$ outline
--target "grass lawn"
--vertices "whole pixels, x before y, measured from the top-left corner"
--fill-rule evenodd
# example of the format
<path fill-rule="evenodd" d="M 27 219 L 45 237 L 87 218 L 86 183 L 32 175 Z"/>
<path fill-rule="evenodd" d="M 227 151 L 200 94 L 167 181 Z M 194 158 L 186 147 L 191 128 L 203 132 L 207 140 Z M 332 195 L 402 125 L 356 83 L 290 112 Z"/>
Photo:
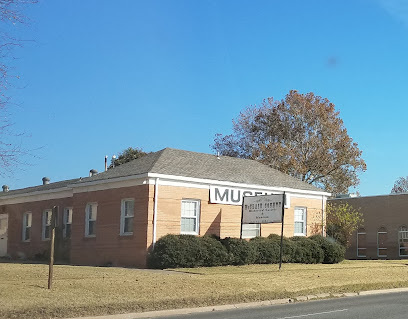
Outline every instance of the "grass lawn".
<path fill-rule="evenodd" d="M 114 268 L 67 266 L 54 266 L 53 288 L 50 292 L 47 288 L 48 266 L 40 264 L 22 264 L 0 263 L 0 318 L 34 318 L 67 317 L 133 312 L 234 303 L 293 297 L 310 294 L 323 293 L 356 292 L 364 290 L 385 288 L 408 287 L 408 261 L 345 261 L 339 264 L 325 265 L 283 264 L 280 272 L 277 265 L 252 265 L 248 266 L 183 269 L 167 271 L 160 271 Z"/>

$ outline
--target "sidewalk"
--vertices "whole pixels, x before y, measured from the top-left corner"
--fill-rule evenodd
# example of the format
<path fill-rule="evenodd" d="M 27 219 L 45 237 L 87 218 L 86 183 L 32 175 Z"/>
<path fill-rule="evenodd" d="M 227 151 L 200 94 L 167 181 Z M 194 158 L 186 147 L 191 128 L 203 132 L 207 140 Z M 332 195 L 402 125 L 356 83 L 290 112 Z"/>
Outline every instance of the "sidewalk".
<path fill-rule="evenodd" d="M 294 302 L 302 302 L 312 300 L 335 298 L 360 296 L 380 294 L 404 292 L 408 292 L 408 288 L 396 288 L 392 289 L 374 290 L 366 291 L 362 291 L 358 293 L 328 294 L 329 293 L 315 295 L 301 296 L 294 298 L 289 298 L 256 302 L 225 305 L 213 306 L 194 308 L 188 308 L 167 310 L 144 312 L 113 315 L 97 316 L 92 317 L 70 318 L 68 319 L 127 319 L 150 318 L 159 318 L 164 316 L 179 315 L 187 315 L 187 314 L 228 310 L 235 309 L 241 309 L 265 306 L 286 304 Z"/>

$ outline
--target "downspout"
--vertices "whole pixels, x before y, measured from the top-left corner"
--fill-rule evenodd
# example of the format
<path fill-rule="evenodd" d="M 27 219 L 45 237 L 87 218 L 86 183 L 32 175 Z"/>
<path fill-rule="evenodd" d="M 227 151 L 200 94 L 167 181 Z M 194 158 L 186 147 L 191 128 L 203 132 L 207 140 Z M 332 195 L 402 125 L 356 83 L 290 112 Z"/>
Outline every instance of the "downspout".
<path fill-rule="evenodd" d="M 153 220 L 153 238 L 152 243 L 154 249 L 154 247 L 156 242 L 157 234 L 157 215 L 158 209 L 157 211 L 158 199 L 158 188 L 159 178 L 156 178 L 155 182 L 154 195 L 154 208 L 153 215 L 154 213 Z"/>
<path fill-rule="evenodd" d="M 325 236 L 325 221 L 324 206 L 324 195 L 322 195 L 322 236 L 326 237 Z"/>

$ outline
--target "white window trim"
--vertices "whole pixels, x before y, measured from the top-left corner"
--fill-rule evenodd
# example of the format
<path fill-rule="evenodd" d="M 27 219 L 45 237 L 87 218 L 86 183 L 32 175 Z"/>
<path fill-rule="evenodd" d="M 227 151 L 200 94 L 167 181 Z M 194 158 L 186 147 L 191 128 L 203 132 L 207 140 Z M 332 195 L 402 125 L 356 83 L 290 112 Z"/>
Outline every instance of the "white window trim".
<path fill-rule="evenodd" d="M 69 224 L 71 225 L 71 234 L 72 232 L 72 220 L 73 208 L 71 207 L 66 207 L 64 208 L 63 217 L 63 238 L 67 238 L 66 231 L 66 225 Z M 71 212 L 71 222 L 69 223 L 67 222 L 67 218 L 68 212 Z"/>
<path fill-rule="evenodd" d="M 357 257 L 361 257 L 362 258 L 366 257 L 366 252 L 367 248 L 365 247 L 359 248 L 359 235 L 366 235 L 366 232 L 357 232 Z M 362 250 L 364 251 L 364 256 L 363 254 L 359 254 L 359 251 Z"/>
<path fill-rule="evenodd" d="M 90 202 L 92 203 L 87 203 L 85 210 L 85 237 L 96 237 L 96 230 L 97 214 L 97 210 L 98 204 L 95 202 Z M 92 206 L 96 208 L 96 218 L 94 219 L 89 219 L 89 212 L 88 207 L 89 207 Z M 90 221 L 94 221 L 95 223 L 95 234 L 89 234 L 89 223 Z"/>
<path fill-rule="evenodd" d="M 387 252 L 387 247 L 385 248 L 379 248 L 379 234 L 387 234 L 387 231 L 383 232 L 385 231 L 377 231 L 377 257 L 388 257 Z M 381 255 L 380 253 L 380 249 L 381 251 L 385 251 L 386 253 L 385 255 Z"/>
<path fill-rule="evenodd" d="M 199 235 L 200 231 L 200 225 L 201 205 L 201 201 L 197 199 L 182 199 L 181 204 L 181 209 L 180 228 L 180 234 L 193 235 Z M 197 204 L 197 215 L 195 216 L 196 220 L 196 231 L 192 232 L 182 231 L 181 228 L 181 222 L 183 217 L 182 212 L 183 214 L 182 206 L 183 208 L 183 202 L 196 202 Z M 186 218 L 193 218 L 190 216 L 186 216 Z"/>
<path fill-rule="evenodd" d="M 22 241 L 25 242 L 29 242 L 31 241 L 31 237 L 32 219 L 32 213 L 30 212 L 25 212 L 23 215 L 22 232 Z M 26 230 L 28 228 L 30 228 L 30 235 L 28 239 L 25 238 Z M 27 221 L 27 216 L 31 216 L 30 220 L 31 220 L 29 227 L 28 224 L 26 227 Z"/>
<path fill-rule="evenodd" d="M 241 238 L 244 239 L 249 239 L 254 238 L 261 235 L 261 224 L 244 224 L 242 225 L 241 234 Z M 250 230 L 254 230 L 259 231 L 258 234 L 259 235 L 251 236 L 243 236 L 244 229 L 243 228 L 244 225 L 248 225 L 246 226 L 250 229 L 245 229 L 246 231 Z M 252 228 L 249 226 L 253 226 Z"/>
<path fill-rule="evenodd" d="M 47 209 L 42 212 L 42 240 L 45 241 L 49 241 L 51 238 L 51 226 L 52 220 L 51 219 L 50 222 L 49 224 L 45 223 L 47 222 L 46 217 L 47 213 L 49 213 L 51 214 L 51 218 L 52 219 L 52 213 L 52 209 Z M 48 226 L 50 227 L 49 232 L 49 237 L 47 238 L 45 238 L 45 232 L 46 226 Z"/>
<path fill-rule="evenodd" d="M 302 207 L 296 206 L 294 209 L 293 213 L 294 219 L 294 236 L 307 236 L 307 209 L 306 207 Z M 295 213 L 296 209 L 300 209 L 304 210 L 304 217 L 303 232 L 301 233 L 296 233 L 295 231 L 296 227 L 295 226 L 296 222 L 295 217 Z"/>
<path fill-rule="evenodd" d="M 134 220 L 134 205 L 135 201 L 134 198 L 126 198 L 121 200 L 121 209 L 120 228 L 120 235 L 122 236 L 126 236 L 133 235 L 133 231 L 131 232 L 125 232 L 124 230 L 125 226 L 125 222 L 126 218 L 133 218 L 133 222 Z M 131 201 L 133 202 L 133 215 L 131 216 L 125 216 L 125 202 L 128 202 Z"/>
<path fill-rule="evenodd" d="M 398 239 L 399 253 L 399 257 L 408 257 L 408 254 L 403 255 L 401 254 L 400 237 L 401 233 L 404 233 L 408 235 L 408 230 L 400 230 L 403 226 L 399 228 L 398 233 Z"/>

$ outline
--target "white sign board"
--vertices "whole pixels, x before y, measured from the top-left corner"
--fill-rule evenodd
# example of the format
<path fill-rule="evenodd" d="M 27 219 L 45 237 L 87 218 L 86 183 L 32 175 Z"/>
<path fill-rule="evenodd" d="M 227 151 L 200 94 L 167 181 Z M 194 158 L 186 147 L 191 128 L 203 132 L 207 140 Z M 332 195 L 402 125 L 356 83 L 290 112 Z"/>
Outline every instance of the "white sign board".
<path fill-rule="evenodd" d="M 282 222 L 282 216 L 284 201 L 284 196 L 281 194 L 277 195 L 251 196 L 243 198 L 242 214 L 242 224 L 253 224 L 274 223 L 278 223 Z"/>

